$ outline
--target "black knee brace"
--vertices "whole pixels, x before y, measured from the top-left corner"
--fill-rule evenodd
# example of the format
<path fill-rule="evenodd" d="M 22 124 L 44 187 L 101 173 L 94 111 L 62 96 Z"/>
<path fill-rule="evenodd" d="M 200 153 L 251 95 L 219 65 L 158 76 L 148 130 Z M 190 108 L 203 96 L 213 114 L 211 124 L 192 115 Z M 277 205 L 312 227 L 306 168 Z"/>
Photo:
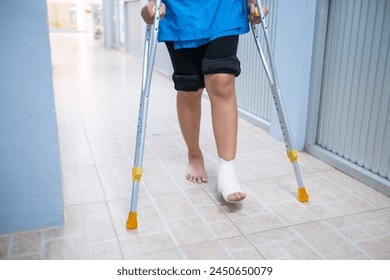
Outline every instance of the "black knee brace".
<path fill-rule="evenodd" d="M 204 80 L 203 76 L 199 75 L 181 75 L 173 74 L 173 76 L 172 77 L 175 85 L 175 89 L 178 91 L 196 91 L 205 87 Z"/>
<path fill-rule="evenodd" d="M 236 55 L 228 55 L 230 56 L 218 57 L 212 57 L 204 58 L 202 61 L 202 70 L 204 75 L 211 74 L 222 73 L 233 74 L 237 77 L 241 73 L 240 62 Z"/>

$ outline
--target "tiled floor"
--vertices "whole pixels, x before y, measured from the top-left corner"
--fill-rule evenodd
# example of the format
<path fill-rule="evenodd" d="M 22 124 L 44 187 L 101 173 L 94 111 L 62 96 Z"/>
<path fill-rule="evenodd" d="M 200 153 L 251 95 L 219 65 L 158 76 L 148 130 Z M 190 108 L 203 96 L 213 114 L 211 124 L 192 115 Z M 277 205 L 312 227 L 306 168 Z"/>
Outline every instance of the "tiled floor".
<path fill-rule="evenodd" d="M 66 223 L 64 227 L 0 236 L 0 259 L 390 259 L 390 199 L 305 153 L 300 153 L 300 163 L 310 202 L 302 204 L 297 201 L 296 185 L 291 166 L 285 155 L 284 145 L 271 138 L 267 132 L 244 121 L 239 121 L 238 174 L 248 197 L 242 204 L 230 205 L 223 202 L 216 191 L 216 151 L 210 123 L 210 107 L 206 98 L 203 102 L 203 113 L 201 142 L 210 179 L 208 184 L 198 185 L 187 182 L 184 177 L 186 166 L 186 151 L 177 122 L 175 107 L 175 94 L 169 77 L 155 73 L 152 88 L 144 165 L 145 171 L 141 184 L 138 209 L 139 229 L 131 231 L 125 229 L 131 193 L 131 174 L 139 101 L 140 65 L 117 51 L 104 49 L 87 34 L 52 34 L 52 45 L 55 94 L 60 138 Z"/>

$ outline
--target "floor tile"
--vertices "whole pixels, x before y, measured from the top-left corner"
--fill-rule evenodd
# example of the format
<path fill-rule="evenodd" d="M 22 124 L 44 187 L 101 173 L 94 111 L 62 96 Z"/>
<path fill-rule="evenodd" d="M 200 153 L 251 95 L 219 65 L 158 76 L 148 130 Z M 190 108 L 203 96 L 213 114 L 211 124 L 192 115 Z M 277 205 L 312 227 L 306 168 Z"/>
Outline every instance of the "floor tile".
<path fill-rule="evenodd" d="M 388 210 L 389 209 L 380 209 L 376 210 L 360 213 L 355 214 L 346 216 L 345 218 L 353 224 L 358 225 L 364 225 L 381 221 L 385 222 L 385 224 L 390 225 L 390 216 Z"/>
<path fill-rule="evenodd" d="M 205 221 L 196 217 L 190 217 L 185 219 L 169 221 L 168 224 L 169 229 L 176 241 L 179 246 L 181 246 L 214 240 L 219 239 L 210 228 Z"/>
<path fill-rule="evenodd" d="M 57 238 L 61 238 L 74 235 L 85 234 L 86 232 L 86 227 L 85 222 L 83 217 L 83 213 L 81 205 L 74 205 L 65 207 L 65 222 L 64 226 L 55 228 L 51 228 L 44 231 L 45 236 L 45 240 L 53 239 Z"/>
<path fill-rule="evenodd" d="M 5 259 L 7 257 L 9 249 L 10 236 L 6 235 L 2 236 L 0 236 L 0 259 Z"/>
<path fill-rule="evenodd" d="M 373 206 L 364 201 L 359 198 L 352 198 L 350 199 L 342 200 L 335 202 L 329 203 L 329 206 L 340 215 L 348 215 L 365 211 L 367 211 L 375 209 Z"/>
<path fill-rule="evenodd" d="M 221 242 L 227 251 L 232 252 L 244 252 L 246 249 L 247 253 L 253 251 L 250 249 L 255 249 L 255 247 L 249 240 L 249 239 L 242 235 L 233 237 L 229 238 L 226 238 L 220 239 L 220 243 Z"/>
<path fill-rule="evenodd" d="M 36 232 L 31 232 L 21 233 L 13 235 L 12 257 L 20 256 L 23 255 L 40 254 L 43 240 L 41 231 L 34 231 Z"/>
<path fill-rule="evenodd" d="M 290 198 L 284 191 L 279 189 L 278 186 L 267 180 L 258 180 L 256 181 L 246 182 L 245 185 L 246 187 L 253 196 L 265 204 L 269 204 L 277 202 L 286 201 L 290 200 Z"/>
<path fill-rule="evenodd" d="M 192 217 L 196 215 L 196 211 L 195 210 L 186 198 L 181 192 L 172 192 L 168 193 L 162 193 L 156 194 L 152 197 L 156 206 L 159 210 L 164 219 L 168 220 L 179 219 L 183 218 Z"/>
<path fill-rule="evenodd" d="M 145 176 L 144 182 L 146 189 L 147 189 L 149 194 L 163 193 L 170 192 L 179 191 L 179 187 L 175 184 L 177 183 L 172 179 L 170 175 L 161 175 L 157 181 L 155 176 L 151 177 L 147 177 Z"/>
<path fill-rule="evenodd" d="M 230 252 L 234 260 L 264 260 L 264 258 L 258 250 L 254 248 L 248 248 L 244 249 Z"/>
<path fill-rule="evenodd" d="M 216 205 L 208 205 L 204 206 L 197 206 L 196 209 L 201 219 L 202 219 L 207 223 L 225 222 L 229 220 L 225 213 Z"/>
<path fill-rule="evenodd" d="M 357 244 L 358 248 L 361 250 L 372 259 L 377 260 L 389 260 L 390 258 L 390 246 L 378 240 L 365 240 L 367 241 L 362 241 Z"/>
<path fill-rule="evenodd" d="M 45 259 L 50 260 L 84 260 L 92 258 L 89 251 L 89 247 L 86 235 L 78 235 L 76 236 L 72 236 L 64 238 L 50 240 L 46 241 L 45 248 Z"/>
<path fill-rule="evenodd" d="M 290 259 L 297 260 L 316 260 L 321 259 L 321 256 L 303 240 L 301 239 L 293 239 L 295 240 L 290 240 L 282 241 L 278 243 L 288 255 Z"/>
<path fill-rule="evenodd" d="M 348 228 L 344 230 L 340 230 L 339 233 L 345 238 L 350 241 L 355 243 L 361 241 L 363 241 L 367 239 L 371 239 L 371 235 L 364 230 L 363 228 L 359 227 L 351 227 L 353 228 Z"/>
<path fill-rule="evenodd" d="M 269 244 L 257 246 L 257 248 L 261 254 L 265 259 L 274 260 L 285 259 L 289 259 L 289 257 L 286 251 L 277 243 L 271 243 L 273 244 Z"/>
<path fill-rule="evenodd" d="M 122 239 L 120 240 L 125 259 L 131 259 L 137 256 L 142 254 L 149 253 L 175 248 L 176 246 L 172 238 L 168 233 L 162 232 L 163 233 L 158 233 L 146 235 L 138 236 Z"/>
<path fill-rule="evenodd" d="M 251 216 L 252 217 L 234 219 L 234 222 L 240 230 L 242 232 L 245 234 L 262 231 L 278 228 L 285 226 L 285 224 L 276 216 L 272 214 L 263 214 L 265 215 Z"/>
<path fill-rule="evenodd" d="M 288 225 L 292 225 L 302 223 L 318 220 L 318 218 L 314 215 L 306 208 L 307 206 L 297 201 L 289 201 L 291 202 L 286 202 L 275 204 L 269 205 L 270 209 L 282 220 L 284 224 Z"/>
<path fill-rule="evenodd" d="M 184 257 L 180 250 L 176 248 L 165 250 L 155 252 L 138 255 L 134 256 L 133 259 L 142 260 L 184 260 Z"/>
<path fill-rule="evenodd" d="M 42 258 L 41 254 L 36 253 L 32 253 L 32 254 L 23 255 L 12 257 L 12 259 L 17 260 L 41 260 Z"/>
<path fill-rule="evenodd" d="M 186 259 L 195 260 L 227 260 L 232 259 L 232 256 L 224 248 L 219 241 L 209 241 L 211 242 L 200 243 L 192 245 L 181 247 L 181 248 L 184 253 L 186 257 Z"/>
<path fill-rule="evenodd" d="M 105 220 L 109 220 L 111 219 L 111 215 L 110 215 L 107 203 L 105 201 L 103 202 L 87 203 L 83 205 L 83 213 L 87 224 L 93 222 L 97 222 Z"/>
<path fill-rule="evenodd" d="M 225 238 L 233 237 L 242 235 L 241 231 L 240 231 L 234 223 L 229 220 L 230 221 L 225 221 L 212 223 L 208 224 L 209 227 L 215 235 L 222 239 Z"/>
<path fill-rule="evenodd" d="M 117 237 L 115 229 L 110 218 L 105 220 L 95 221 L 87 223 L 87 227 L 88 235 L 89 242 L 100 242 L 112 240 L 115 240 Z"/>
<path fill-rule="evenodd" d="M 265 231 L 253 233 L 247 235 L 248 240 L 255 246 L 257 247 L 261 247 L 263 246 L 282 242 L 286 242 L 298 239 L 299 235 L 289 227 L 284 227 L 282 228 Z"/>
<path fill-rule="evenodd" d="M 326 204 L 314 204 L 312 205 L 308 205 L 304 208 L 306 209 L 312 213 L 313 215 L 319 219 L 326 219 L 336 217 L 341 215 L 335 211 L 332 207 Z"/>
<path fill-rule="evenodd" d="M 357 256 L 361 255 L 362 251 L 360 250 L 353 244 L 344 238 L 337 232 L 333 230 L 321 221 L 319 222 L 315 222 L 294 226 L 293 229 L 314 249 L 316 253 L 320 254 L 321 257 L 325 259 L 353 259 Z"/>
<path fill-rule="evenodd" d="M 204 186 L 199 186 L 194 188 L 188 189 L 184 189 L 183 192 L 186 197 L 190 202 L 191 200 L 192 205 L 197 208 L 209 206 L 213 206 L 217 205 L 215 203 L 204 188 Z"/>
<path fill-rule="evenodd" d="M 118 240 L 110 240 L 112 241 L 107 241 L 91 244 L 91 247 L 93 259 L 100 260 L 112 260 L 121 259 L 124 257 L 123 256 Z"/>

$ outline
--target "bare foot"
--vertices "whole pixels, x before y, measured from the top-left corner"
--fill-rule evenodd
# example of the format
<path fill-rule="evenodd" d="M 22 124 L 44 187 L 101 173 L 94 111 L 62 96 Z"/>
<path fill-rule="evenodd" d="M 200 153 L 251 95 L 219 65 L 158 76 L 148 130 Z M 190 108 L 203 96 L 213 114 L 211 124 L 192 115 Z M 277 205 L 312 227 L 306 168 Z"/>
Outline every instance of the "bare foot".
<path fill-rule="evenodd" d="M 189 181 L 200 184 L 203 183 L 207 183 L 208 181 L 208 177 L 205 168 L 204 163 L 203 156 L 199 157 L 189 159 L 188 170 L 187 168 L 186 179 Z"/>

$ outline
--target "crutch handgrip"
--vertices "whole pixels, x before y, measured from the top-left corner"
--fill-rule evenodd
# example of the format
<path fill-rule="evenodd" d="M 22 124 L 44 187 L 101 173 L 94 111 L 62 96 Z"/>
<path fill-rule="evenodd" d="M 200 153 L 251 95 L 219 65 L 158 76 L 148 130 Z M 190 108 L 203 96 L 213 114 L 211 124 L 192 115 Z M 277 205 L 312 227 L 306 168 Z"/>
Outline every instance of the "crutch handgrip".
<path fill-rule="evenodd" d="M 251 10 L 253 6 L 254 8 L 254 15 L 255 17 L 259 17 L 260 15 L 260 13 L 258 8 L 254 3 L 250 3 L 252 4 L 249 4 L 248 9 L 250 13 Z"/>
<path fill-rule="evenodd" d="M 156 5 L 153 5 L 152 8 L 153 13 L 157 12 L 156 11 Z M 160 11 L 160 16 L 163 15 L 163 6 L 161 6 Z"/>

